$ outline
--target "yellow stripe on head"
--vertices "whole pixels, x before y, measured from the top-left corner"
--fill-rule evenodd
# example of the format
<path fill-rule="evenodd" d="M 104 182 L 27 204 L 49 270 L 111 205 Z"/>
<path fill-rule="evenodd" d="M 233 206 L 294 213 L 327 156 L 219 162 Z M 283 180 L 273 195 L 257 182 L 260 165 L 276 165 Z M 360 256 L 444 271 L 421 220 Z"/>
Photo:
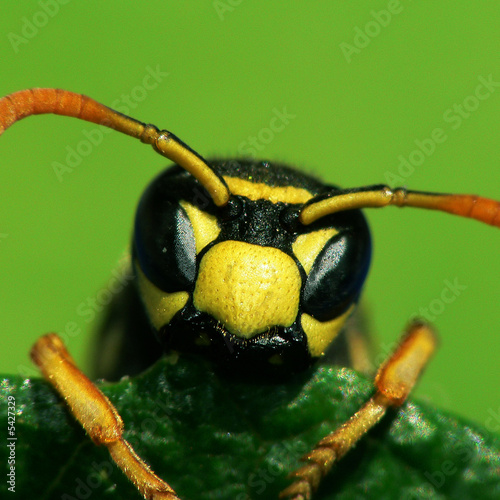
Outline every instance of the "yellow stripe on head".
<path fill-rule="evenodd" d="M 329 321 L 321 322 L 307 314 L 303 313 L 301 317 L 301 325 L 303 330 L 307 337 L 310 354 L 315 357 L 321 356 L 339 333 L 344 325 L 347 319 L 353 311 L 355 306 L 353 304 L 344 314 Z"/>
<path fill-rule="evenodd" d="M 137 262 L 135 268 L 137 275 L 137 281 L 140 294 L 150 321 L 154 328 L 158 330 L 169 323 L 177 312 L 185 306 L 189 298 L 189 293 L 184 291 L 168 293 L 160 289 L 153 284 L 149 280 L 144 274 Z"/>
<path fill-rule="evenodd" d="M 220 228 L 217 222 L 217 218 L 186 201 L 182 200 L 179 203 L 185 210 L 190 220 L 193 230 L 195 238 L 196 251 L 197 255 L 204 247 L 217 238 L 220 232 Z"/>
<path fill-rule="evenodd" d="M 338 231 L 333 228 L 328 228 L 299 235 L 292 244 L 292 251 L 302 265 L 306 273 L 308 275 L 316 258 L 326 244 Z"/>
<path fill-rule="evenodd" d="M 225 181 L 233 195 L 239 195 L 244 196 L 254 201 L 260 199 L 266 199 L 274 203 L 282 202 L 287 203 L 305 203 L 314 197 L 308 190 L 291 186 L 270 186 L 264 183 L 257 183 L 247 180 L 235 177 L 223 176 Z"/>

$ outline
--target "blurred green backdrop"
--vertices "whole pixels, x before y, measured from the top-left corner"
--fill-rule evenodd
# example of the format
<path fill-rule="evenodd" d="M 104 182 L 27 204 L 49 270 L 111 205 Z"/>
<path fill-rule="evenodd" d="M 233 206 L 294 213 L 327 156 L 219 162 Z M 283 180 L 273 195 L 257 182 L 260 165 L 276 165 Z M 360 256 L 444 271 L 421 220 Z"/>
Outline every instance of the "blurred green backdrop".
<path fill-rule="evenodd" d="M 45 0 L 3 3 L 0 49 L 0 95 L 35 86 L 53 86 L 81 92 L 140 119 L 170 129 L 205 156 L 238 156 L 248 147 L 249 137 L 256 137 L 262 158 L 285 161 L 345 187 L 387 182 L 424 190 L 477 193 L 500 199 L 500 68 L 498 34 L 500 6 L 497 2 L 428 3 L 392 0 L 295 2 L 227 0 L 194 3 L 153 0 L 145 3 Z M 46 331 L 63 331 L 74 322 L 83 332 L 71 338 L 68 346 L 80 363 L 85 361 L 93 324 L 86 304 L 102 296 L 114 266 L 128 243 L 135 206 L 144 186 L 167 163 L 144 146 L 118 134 L 99 133 L 97 126 L 57 116 L 33 117 L 14 126 L 0 139 L 1 171 L 0 222 L 1 297 L 0 372 L 32 373 L 27 354 L 35 338 Z M 374 260 L 364 299 L 378 352 L 386 352 L 410 317 L 426 308 L 440 331 L 442 345 L 419 386 L 417 396 L 499 430 L 499 259 L 500 233 L 485 225 L 425 211 L 388 209 L 368 212 L 374 236 Z M 277 111 L 290 115 L 285 127 L 271 136 L 264 131 Z M 79 151 L 79 158 L 67 158 L 70 151 Z M 98 301 L 90 309 L 102 308 Z"/>

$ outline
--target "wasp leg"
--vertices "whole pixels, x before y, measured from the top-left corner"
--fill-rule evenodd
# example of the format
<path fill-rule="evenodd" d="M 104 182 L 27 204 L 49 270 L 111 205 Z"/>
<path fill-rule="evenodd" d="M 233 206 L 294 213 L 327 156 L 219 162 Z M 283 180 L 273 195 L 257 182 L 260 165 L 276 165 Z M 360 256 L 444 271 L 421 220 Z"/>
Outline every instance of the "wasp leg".
<path fill-rule="evenodd" d="M 367 376 L 372 377 L 374 373 L 372 342 L 368 334 L 366 324 L 366 315 L 362 308 L 356 312 L 349 318 L 345 328 L 345 332 L 348 354 L 349 364 L 343 365 L 351 367 L 356 371 L 361 373 Z"/>
<path fill-rule="evenodd" d="M 101 322 L 97 329 L 97 334 L 93 340 L 91 357 L 92 365 L 90 372 L 91 377 L 95 379 L 104 379 L 108 381 L 118 381 L 125 375 L 134 376 L 142 372 L 154 364 L 163 354 L 146 315 L 145 310 L 134 283 L 129 281 L 120 292 L 116 293 L 102 315 Z M 131 271 L 127 270 L 125 276 L 128 280 L 131 275 Z"/>
<path fill-rule="evenodd" d="M 344 326 L 339 334 L 334 340 L 321 359 L 321 363 L 327 366 L 337 365 L 338 366 L 351 368 L 367 377 L 372 378 L 375 373 L 375 369 L 373 361 L 373 342 L 368 332 L 368 328 L 366 322 L 366 317 L 362 307 L 358 306 L 357 310 L 348 318 Z"/>
<path fill-rule="evenodd" d="M 96 445 L 102 444 L 107 447 L 114 461 L 137 488 L 144 498 L 150 500 L 179 500 L 172 488 L 154 474 L 152 470 L 139 458 L 127 441 L 122 438 L 123 422 L 116 409 L 104 394 L 79 370 L 59 337 L 55 334 L 47 334 L 36 342 L 31 351 L 31 357 L 34 362 L 41 370 L 44 376 L 65 400 L 74 416 L 78 420 Z"/>
<path fill-rule="evenodd" d="M 408 329 L 395 352 L 383 364 L 379 369 L 375 378 L 376 393 L 359 411 L 338 429 L 321 440 L 311 452 L 301 458 L 307 464 L 293 472 L 290 476 L 295 479 L 294 483 L 280 493 L 280 498 L 299 500 L 307 500 L 311 499 L 313 492 L 317 489 L 322 478 L 329 472 L 333 465 L 343 457 L 369 429 L 379 422 L 389 407 L 401 405 L 405 401 L 435 349 L 437 342 L 436 336 L 429 326 L 422 323 L 413 323 Z"/>

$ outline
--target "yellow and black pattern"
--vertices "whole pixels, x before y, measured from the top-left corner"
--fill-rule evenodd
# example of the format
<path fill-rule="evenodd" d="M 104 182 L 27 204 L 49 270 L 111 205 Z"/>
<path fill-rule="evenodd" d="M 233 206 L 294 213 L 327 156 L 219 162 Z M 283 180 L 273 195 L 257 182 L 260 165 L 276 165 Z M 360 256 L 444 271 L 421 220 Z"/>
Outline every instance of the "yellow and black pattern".
<path fill-rule="evenodd" d="M 340 331 L 358 298 L 368 267 L 370 256 L 370 239 L 366 222 L 359 211 L 330 215 L 307 227 L 298 222 L 301 207 L 316 196 L 336 189 L 287 167 L 261 162 L 226 161 L 212 163 L 212 168 L 226 183 L 231 193 L 230 202 L 223 208 L 216 207 L 199 183 L 182 169 L 174 167 L 164 172 L 150 185 L 139 204 L 133 248 L 138 288 L 150 320 L 165 349 L 183 352 L 204 352 L 227 370 L 250 371 L 254 373 L 287 373 L 301 371 L 322 355 Z"/>

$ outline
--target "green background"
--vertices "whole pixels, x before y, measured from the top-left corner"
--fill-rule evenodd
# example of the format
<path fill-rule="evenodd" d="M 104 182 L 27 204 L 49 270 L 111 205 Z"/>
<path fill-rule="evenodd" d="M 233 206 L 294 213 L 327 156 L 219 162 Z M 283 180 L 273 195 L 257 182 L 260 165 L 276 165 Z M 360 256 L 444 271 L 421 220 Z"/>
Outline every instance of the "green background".
<path fill-rule="evenodd" d="M 84 93 L 106 104 L 130 107 L 132 116 L 173 131 L 204 156 L 238 156 L 242 143 L 268 127 L 277 108 L 295 116 L 268 144 L 261 143 L 263 158 L 287 162 L 346 187 L 388 182 L 387 173 L 398 174 L 399 156 L 407 157 L 439 127 L 447 139 L 400 181 L 412 189 L 476 193 L 500 199 L 499 141 L 500 91 L 498 84 L 468 117 L 458 120 L 454 105 L 476 106 L 473 97 L 481 76 L 500 82 L 498 30 L 500 7 L 499 3 L 362 1 L 274 2 L 257 1 L 183 2 L 151 1 L 143 3 L 58 1 L 2 3 L 0 39 L 0 95 L 31 87 L 58 87 Z M 46 115 L 19 122 L 0 139 L 1 170 L 0 223 L 1 300 L 0 371 L 31 373 L 27 352 L 37 336 L 48 331 L 64 331 L 68 322 L 76 322 L 83 331 L 67 344 L 79 363 L 86 359 L 93 323 L 76 310 L 89 298 L 95 298 L 107 284 L 114 266 L 128 243 L 135 206 L 144 187 L 166 162 L 143 145 L 117 134 L 106 134 L 73 171 L 57 179 L 52 162 L 66 163 L 67 147 L 77 148 L 94 125 Z M 410 317 L 422 307 L 443 309 L 433 320 L 440 332 L 441 347 L 417 389 L 419 397 L 498 430 L 500 404 L 498 282 L 500 233 L 484 225 L 426 211 L 389 209 L 368 212 L 374 236 L 375 256 L 364 299 L 377 352 L 386 352 Z M 440 300 L 447 279 L 467 287 L 448 305 Z M 158 68 L 163 74 L 155 89 L 141 91 L 148 68 Z"/>

